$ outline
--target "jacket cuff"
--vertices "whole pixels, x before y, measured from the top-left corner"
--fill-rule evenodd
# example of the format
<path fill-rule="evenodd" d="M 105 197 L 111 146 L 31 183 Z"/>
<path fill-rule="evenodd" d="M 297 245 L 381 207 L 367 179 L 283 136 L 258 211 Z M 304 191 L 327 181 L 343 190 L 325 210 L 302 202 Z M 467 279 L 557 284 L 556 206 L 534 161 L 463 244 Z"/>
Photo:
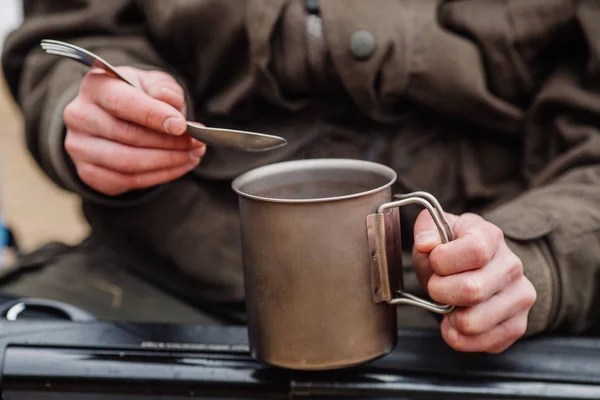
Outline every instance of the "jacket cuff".
<path fill-rule="evenodd" d="M 53 172 L 54 177 L 59 185 L 68 190 L 78 194 L 87 200 L 109 206 L 123 206 L 132 205 L 144 200 L 162 188 L 165 185 L 145 190 L 133 191 L 117 196 L 109 196 L 94 190 L 83 182 L 78 176 L 77 172 L 71 160 L 64 147 L 64 142 L 66 134 L 66 129 L 63 118 L 64 108 L 78 95 L 80 80 L 75 80 L 75 82 L 69 85 L 59 96 L 52 99 L 52 103 L 47 106 L 45 114 L 40 125 L 39 140 L 39 149 L 41 157 Z"/>
<path fill-rule="evenodd" d="M 530 280 L 537 292 L 537 299 L 529 313 L 526 336 L 530 336 L 550 330 L 554 327 L 558 311 L 561 294 L 558 275 L 558 267 L 553 258 L 548 244 L 549 236 L 556 226 L 553 220 L 540 210 L 532 205 L 528 205 L 525 200 L 518 202 L 512 202 L 483 215 L 485 219 L 501 228 L 504 233 L 507 245 L 522 261 L 525 276 Z"/>

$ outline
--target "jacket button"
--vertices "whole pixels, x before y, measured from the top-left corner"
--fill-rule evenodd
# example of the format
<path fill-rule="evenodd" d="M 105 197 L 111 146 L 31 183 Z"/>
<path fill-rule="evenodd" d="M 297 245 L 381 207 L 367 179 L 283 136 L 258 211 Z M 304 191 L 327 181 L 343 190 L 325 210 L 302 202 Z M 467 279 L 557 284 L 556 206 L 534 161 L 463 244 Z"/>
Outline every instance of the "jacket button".
<path fill-rule="evenodd" d="M 365 30 L 361 30 L 354 32 L 351 36 L 349 45 L 351 53 L 355 58 L 360 59 L 366 59 L 370 57 L 374 52 L 376 47 L 376 42 L 375 38 L 372 33 Z"/>

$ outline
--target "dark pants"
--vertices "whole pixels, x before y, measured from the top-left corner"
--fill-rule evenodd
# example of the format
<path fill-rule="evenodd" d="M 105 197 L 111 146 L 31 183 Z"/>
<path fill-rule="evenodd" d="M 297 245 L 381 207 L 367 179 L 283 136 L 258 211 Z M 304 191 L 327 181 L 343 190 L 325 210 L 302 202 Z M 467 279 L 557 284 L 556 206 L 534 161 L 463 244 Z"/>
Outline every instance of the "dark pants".
<path fill-rule="evenodd" d="M 94 238 L 88 238 L 83 243 L 72 247 L 57 243 L 50 244 L 20 258 L 15 268 L 0 275 L 0 293 L 21 297 L 33 297 L 61 301 L 88 311 L 99 319 L 116 321 L 197 324 L 224 324 L 231 323 L 231 319 L 224 317 L 224 313 L 207 304 L 193 304 L 175 293 L 170 293 L 158 287 L 126 267 L 123 261 Z M 427 312 L 416 307 L 398 307 L 399 325 L 403 327 L 436 327 L 437 321 Z M 417 284 L 413 273 L 406 273 L 407 286 L 416 291 Z"/>

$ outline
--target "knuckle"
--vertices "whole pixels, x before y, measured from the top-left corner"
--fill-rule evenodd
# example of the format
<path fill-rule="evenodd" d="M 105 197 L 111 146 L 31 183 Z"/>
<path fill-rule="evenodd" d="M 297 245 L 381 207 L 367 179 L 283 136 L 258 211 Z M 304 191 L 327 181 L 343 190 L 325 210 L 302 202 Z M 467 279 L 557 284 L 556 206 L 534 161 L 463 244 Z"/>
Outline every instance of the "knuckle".
<path fill-rule="evenodd" d="M 474 261 L 477 267 L 482 267 L 488 264 L 491 259 L 491 252 L 487 242 L 483 239 L 482 235 L 476 234 L 471 234 L 471 254 Z"/>
<path fill-rule="evenodd" d="M 507 271 L 509 282 L 514 282 L 518 280 L 523 274 L 523 265 L 521 259 L 513 253 L 511 252 L 508 258 L 507 263 Z"/>
<path fill-rule="evenodd" d="M 478 304 L 482 302 L 485 298 L 483 286 L 479 281 L 472 277 L 470 277 L 465 279 L 464 284 L 464 291 L 465 301 L 470 304 Z"/>
<path fill-rule="evenodd" d="M 83 150 L 79 144 L 75 134 L 72 133 L 72 131 L 68 130 L 64 141 L 64 147 L 66 151 L 72 158 L 76 158 L 82 151 Z"/>
<path fill-rule="evenodd" d="M 80 179 L 91 187 L 99 190 L 104 191 L 102 187 L 102 179 L 98 179 L 97 173 L 95 171 L 93 167 L 85 163 L 81 163 L 75 166 Z"/>
<path fill-rule="evenodd" d="M 495 241 L 500 242 L 500 241 L 504 241 L 504 232 L 501 228 L 496 225 L 489 222 L 488 222 L 492 234 Z"/>
<path fill-rule="evenodd" d="M 532 307 L 535 303 L 537 299 L 537 293 L 534 287 L 531 283 L 527 278 L 523 277 L 525 284 L 525 288 L 521 297 L 520 302 L 521 309 L 528 309 Z"/>
<path fill-rule="evenodd" d="M 72 122 L 73 121 L 78 119 L 79 115 L 78 105 L 75 99 L 74 101 L 70 102 L 64 109 L 63 114 L 63 118 L 66 124 L 71 124 Z"/>
<path fill-rule="evenodd" d="M 76 147 L 74 143 L 73 142 L 72 135 L 69 130 L 65 138 L 64 145 L 65 149 L 69 155 L 73 156 L 76 152 Z"/>
<path fill-rule="evenodd" d="M 90 169 L 88 165 L 86 164 L 82 164 L 76 163 L 76 169 L 78 174 L 81 179 L 87 183 L 89 183 L 88 181 L 90 180 L 91 176 Z"/>
<path fill-rule="evenodd" d="M 63 120 L 67 128 L 75 126 L 80 125 L 85 118 L 84 110 L 84 106 L 78 95 L 74 100 L 67 104 L 63 111 Z"/>
<path fill-rule="evenodd" d="M 158 113 L 151 107 L 150 107 L 145 110 L 144 114 L 145 114 L 144 118 L 145 124 L 146 126 L 151 127 L 154 121 L 158 121 L 160 117 Z"/>

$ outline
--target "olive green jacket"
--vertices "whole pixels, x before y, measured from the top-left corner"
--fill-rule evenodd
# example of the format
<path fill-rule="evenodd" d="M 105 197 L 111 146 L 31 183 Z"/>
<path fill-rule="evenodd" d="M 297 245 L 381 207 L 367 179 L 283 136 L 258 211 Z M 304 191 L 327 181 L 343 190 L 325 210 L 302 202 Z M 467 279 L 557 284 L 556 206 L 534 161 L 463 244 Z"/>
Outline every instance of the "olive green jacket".
<path fill-rule="evenodd" d="M 391 166 L 399 175 L 396 192 L 424 190 L 434 194 L 448 212 L 477 212 L 502 228 L 511 247 L 523 261 L 526 274 L 538 291 L 538 299 L 529 316 L 529 334 L 556 329 L 582 333 L 599 320 L 600 224 L 600 7 L 598 1 L 538 0 L 475 0 L 453 1 L 413 0 L 322 0 L 315 10 L 302 1 L 274 0 L 25 0 L 25 23 L 6 40 L 1 67 L 24 114 L 28 149 L 44 171 L 61 187 L 81 194 L 86 217 L 96 233 L 158 283 L 199 303 L 240 304 L 243 299 L 237 200 L 230 188 L 230 179 L 252 167 L 286 159 L 321 157 L 343 157 L 373 160 Z M 243 154 L 211 147 L 201 165 L 187 176 L 165 186 L 115 197 L 103 196 L 80 182 L 64 149 L 63 107 L 75 96 L 85 68 L 71 61 L 44 54 L 38 45 L 42 38 L 63 39 L 90 49 L 114 64 L 163 69 L 177 77 L 188 93 L 189 117 L 216 126 L 236 127 L 285 136 L 291 145 L 269 154 Z M 410 246 L 410 230 L 418 209 L 406 209 L 402 218 L 406 246 Z"/>

